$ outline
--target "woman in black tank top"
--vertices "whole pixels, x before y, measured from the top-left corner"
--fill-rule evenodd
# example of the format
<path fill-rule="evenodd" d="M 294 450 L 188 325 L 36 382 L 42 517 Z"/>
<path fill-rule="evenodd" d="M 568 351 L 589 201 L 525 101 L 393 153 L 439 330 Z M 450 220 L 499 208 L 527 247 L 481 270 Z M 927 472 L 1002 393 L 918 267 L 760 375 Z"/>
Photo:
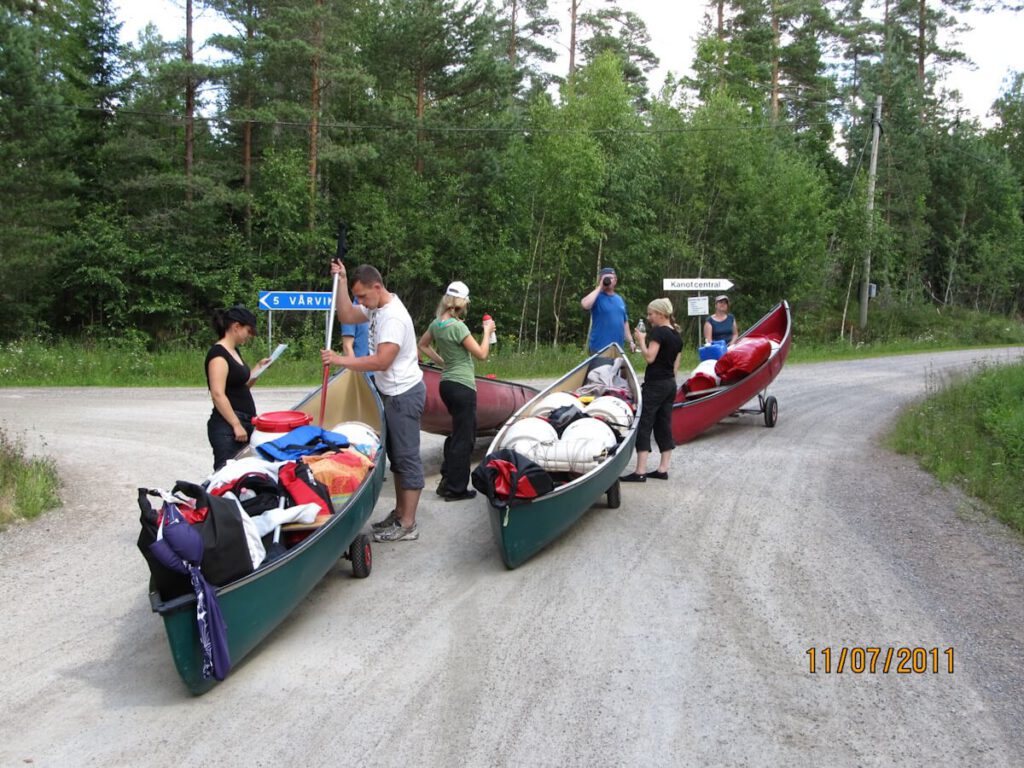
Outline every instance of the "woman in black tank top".
<path fill-rule="evenodd" d="M 214 456 L 214 471 L 220 468 L 247 444 L 253 430 L 252 421 L 256 411 L 250 388 L 253 382 L 250 370 L 237 349 L 256 334 L 256 316 L 244 306 L 238 305 L 226 310 L 218 310 L 213 317 L 213 327 L 220 338 L 209 350 L 204 363 L 208 386 L 214 406 L 207 425 L 208 437 Z"/>
<path fill-rule="evenodd" d="M 645 482 L 648 477 L 667 481 L 672 450 L 674 446 L 671 430 L 671 413 L 676 391 L 676 378 L 682 349 L 682 342 L 674 316 L 672 304 L 668 298 L 659 298 L 649 302 L 647 316 L 651 329 L 649 335 L 638 330 L 634 333 L 637 345 L 647 364 L 642 390 L 643 403 L 635 446 L 636 452 L 636 470 L 619 479 L 624 482 Z M 651 447 L 652 431 L 660 452 L 659 468 L 648 473 L 646 466 Z"/>

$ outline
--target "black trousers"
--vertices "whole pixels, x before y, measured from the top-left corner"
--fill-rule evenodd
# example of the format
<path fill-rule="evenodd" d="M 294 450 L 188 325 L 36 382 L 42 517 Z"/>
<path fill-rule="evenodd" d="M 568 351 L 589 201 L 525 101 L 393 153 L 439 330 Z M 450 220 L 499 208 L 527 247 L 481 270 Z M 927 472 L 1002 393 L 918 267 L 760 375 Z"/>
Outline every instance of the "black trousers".
<path fill-rule="evenodd" d="M 637 451 L 650 451 L 652 430 L 661 453 L 675 448 L 671 430 L 671 414 L 676 391 L 674 377 L 650 382 L 645 381 L 642 385 L 643 402 L 640 423 L 638 427 L 635 447 Z"/>
<path fill-rule="evenodd" d="M 453 494 L 462 494 L 467 492 L 470 478 L 470 463 L 476 437 L 476 416 L 477 394 L 475 390 L 458 383 L 441 380 L 439 387 L 439 394 L 452 418 L 453 426 L 452 433 L 444 442 L 441 472 L 445 492 Z"/>
<path fill-rule="evenodd" d="M 234 430 L 215 409 L 208 420 L 207 429 L 208 437 L 214 456 L 214 471 L 219 469 L 248 444 L 234 440 Z M 253 431 L 252 416 L 241 412 L 234 411 L 250 438 Z"/>

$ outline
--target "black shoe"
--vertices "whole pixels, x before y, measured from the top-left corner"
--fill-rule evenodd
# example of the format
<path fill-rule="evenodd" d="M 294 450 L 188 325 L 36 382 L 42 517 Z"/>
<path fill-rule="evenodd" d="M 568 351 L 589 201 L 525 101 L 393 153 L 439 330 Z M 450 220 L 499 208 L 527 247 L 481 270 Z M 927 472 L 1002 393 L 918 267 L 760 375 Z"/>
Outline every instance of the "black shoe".
<path fill-rule="evenodd" d="M 619 478 L 620 482 L 646 482 L 647 478 L 645 474 L 639 474 L 634 472 L 630 474 Z"/>
<path fill-rule="evenodd" d="M 471 489 L 461 493 L 449 493 L 443 497 L 446 502 L 458 501 L 471 499 L 476 497 L 477 493 L 476 491 Z"/>
<path fill-rule="evenodd" d="M 647 477 L 663 480 L 668 480 L 668 474 L 666 470 L 665 472 L 659 471 L 653 471 L 647 473 Z"/>

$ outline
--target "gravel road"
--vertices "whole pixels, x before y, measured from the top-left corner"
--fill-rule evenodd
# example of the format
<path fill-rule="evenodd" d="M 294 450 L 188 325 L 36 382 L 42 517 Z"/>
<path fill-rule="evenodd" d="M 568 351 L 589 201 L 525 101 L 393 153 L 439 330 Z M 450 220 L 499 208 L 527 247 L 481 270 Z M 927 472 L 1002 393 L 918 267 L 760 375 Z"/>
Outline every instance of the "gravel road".
<path fill-rule="evenodd" d="M 901 407 L 955 370 L 1022 357 L 1021 349 L 947 353 L 786 367 L 772 388 L 780 403 L 778 426 L 768 430 L 756 415 L 728 420 L 675 452 L 669 481 L 624 486 L 621 509 L 593 508 L 561 539 L 516 571 L 504 570 L 479 502 L 446 504 L 425 492 L 417 542 L 375 545 L 373 576 L 359 582 L 342 561 L 278 630 L 205 697 L 190 697 L 173 668 L 160 618 L 149 611 L 145 563 L 137 550 L 136 487 L 205 477 L 209 463 L 204 424 L 210 406 L 205 389 L 0 389 L 0 424 L 57 459 L 65 484 L 63 509 L 0 533 L 0 646 L 6 663 L 0 686 L 0 766 L 232 766 L 325 765 L 506 766 L 1018 766 L 1024 763 L 1024 543 L 955 490 L 942 487 L 912 461 L 879 448 L 879 439 Z M 835 673 L 840 648 L 939 648 L 940 672 L 913 674 L 882 673 Z M 288 407 L 299 398 L 297 390 L 259 388 L 255 397 L 262 411 Z M 426 469 L 437 476 L 441 439 L 423 435 Z M 832 673 L 824 673 L 823 648 L 832 648 Z M 373 518 L 389 508 L 390 482 Z M 819 671 L 808 671 L 813 647 Z M 955 672 L 945 670 L 951 648 Z"/>

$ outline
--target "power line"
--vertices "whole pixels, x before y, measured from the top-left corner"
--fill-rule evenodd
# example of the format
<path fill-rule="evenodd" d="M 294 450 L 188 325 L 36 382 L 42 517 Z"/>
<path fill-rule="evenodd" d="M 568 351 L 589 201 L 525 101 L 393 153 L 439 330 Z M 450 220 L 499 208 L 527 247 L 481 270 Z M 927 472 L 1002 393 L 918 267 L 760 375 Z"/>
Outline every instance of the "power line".
<path fill-rule="evenodd" d="M 333 129 L 351 132 L 374 133 L 403 132 L 521 134 L 565 135 L 579 133 L 599 135 L 627 135 L 742 132 L 769 130 L 794 130 L 833 125 L 828 121 L 815 121 L 803 123 L 763 123 L 756 125 L 688 126 L 673 128 L 658 128 L 647 126 L 632 128 L 593 128 L 589 129 L 569 128 L 547 128 L 532 126 L 460 126 L 423 123 L 411 123 L 403 125 L 366 124 L 320 120 L 318 124 L 321 129 Z M 207 124 L 229 126 L 249 124 L 267 127 L 308 129 L 310 123 L 306 121 L 248 119 L 222 116 L 195 115 L 191 120 Z M 180 114 L 118 108 L 113 110 L 94 107 L 73 107 L 80 112 L 103 112 L 111 117 L 124 116 L 139 117 L 162 121 L 173 125 L 186 124 L 187 118 Z"/>

